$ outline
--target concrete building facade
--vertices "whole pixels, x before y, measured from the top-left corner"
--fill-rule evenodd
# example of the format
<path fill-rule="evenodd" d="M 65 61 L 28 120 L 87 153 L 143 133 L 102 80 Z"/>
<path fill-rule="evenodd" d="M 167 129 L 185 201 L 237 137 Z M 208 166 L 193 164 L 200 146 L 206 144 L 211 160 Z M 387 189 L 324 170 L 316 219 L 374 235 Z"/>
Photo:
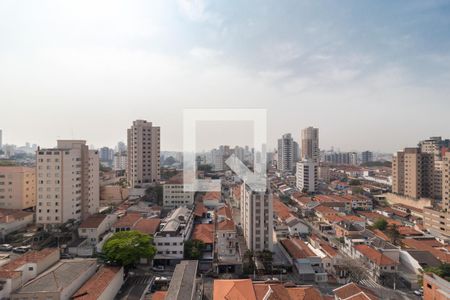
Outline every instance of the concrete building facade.
<path fill-rule="evenodd" d="M 267 250 L 272 251 L 273 247 L 273 202 L 272 195 L 269 190 L 263 191 L 253 191 L 248 185 L 244 184 L 244 190 L 241 207 L 241 222 L 245 240 L 248 248 L 253 251 L 260 251 Z"/>
<path fill-rule="evenodd" d="M 318 163 L 316 163 L 311 160 L 304 160 L 297 163 L 296 174 L 296 186 L 300 191 L 304 191 L 310 193 L 316 192 L 318 188 Z"/>
<path fill-rule="evenodd" d="M 18 209 L 22 210 L 36 206 L 36 174 L 34 168 L 22 167 L 14 167 L 6 166 L 4 167 L 0 167 L 0 208 L 13 209 Z"/>
<path fill-rule="evenodd" d="M 131 187 L 146 185 L 160 180 L 160 127 L 153 126 L 152 123 L 145 120 L 136 120 L 127 131 L 128 157 L 127 175 L 128 181 Z"/>
<path fill-rule="evenodd" d="M 302 159 L 310 159 L 314 162 L 319 163 L 320 159 L 319 138 L 319 129 L 317 128 L 311 127 L 307 127 L 301 131 L 301 143 Z"/>
<path fill-rule="evenodd" d="M 37 165 L 36 169 L 37 191 L 37 207 L 36 211 L 37 223 L 45 226 L 62 224 L 72 219 L 77 220 L 82 220 L 98 212 L 99 206 L 99 159 L 97 150 L 89 150 L 85 141 L 79 140 L 58 140 L 57 144 L 57 148 L 45 149 L 38 149 L 36 156 Z"/>
<path fill-rule="evenodd" d="M 290 133 L 288 133 L 283 135 L 281 139 L 278 140 L 278 148 L 277 152 L 278 154 L 277 165 L 277 169 L 283 172 L 292 172 L 294 168 L 294 142 L 292 137 Z"/>

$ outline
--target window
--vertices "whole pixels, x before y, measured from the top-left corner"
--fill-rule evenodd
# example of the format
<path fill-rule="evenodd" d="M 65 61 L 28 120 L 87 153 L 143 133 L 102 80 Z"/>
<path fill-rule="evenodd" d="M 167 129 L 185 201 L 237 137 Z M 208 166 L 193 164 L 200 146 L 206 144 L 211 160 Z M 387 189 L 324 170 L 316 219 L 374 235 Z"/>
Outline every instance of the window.
<path fill-rule="evenodd" d="M 33 271 L 35 269 L 33 267 L 29 267 L 28 269 L 29 271 Z"/>

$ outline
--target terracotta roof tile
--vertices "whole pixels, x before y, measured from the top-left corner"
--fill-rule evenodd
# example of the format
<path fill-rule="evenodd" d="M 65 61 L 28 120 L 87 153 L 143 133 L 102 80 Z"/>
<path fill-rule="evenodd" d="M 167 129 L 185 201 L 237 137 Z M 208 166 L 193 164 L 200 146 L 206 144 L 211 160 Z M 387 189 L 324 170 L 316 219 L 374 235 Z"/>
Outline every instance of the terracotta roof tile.
<path fill-rule="evenodd" d="M 194 240 L 199 240 L 206 244 L 212 244 L 214 240 L 214 224 L 199 224 L 195 225 L 193 233 L 191 239 Z"/>
<path fill-rule="evenodd" d="M 359 252 L 364 256 L 374 263 L 381 266 L 392 265 L 394 265 L 399 264 L 393 260 L 389 257 L 380 252 L 373 248 L 367 245 L 361 244 L 362 245 L 358 245 L 354 246 L 354 249 Z"/>
<path fill-rule="evenodd" d="M 146 234 L 150 234 L 153 235 L 158 231 L 160 223 L 161 223 L 160 219 L 156 218 L 151 218 L 153 219 L 142 219 L 138 220 L 136 224 L 131 229 L 136 230 Z"/>
<path fill-rule="evenodd" d="M 117 274 L 121 269 L 120 267 L 107 266 L 103 266 L 87 281 L 83 285 L 72 297 L 76 298 L 78 300 L 94 300 L 99 298 L 105 290 L 111 283 Z"/>

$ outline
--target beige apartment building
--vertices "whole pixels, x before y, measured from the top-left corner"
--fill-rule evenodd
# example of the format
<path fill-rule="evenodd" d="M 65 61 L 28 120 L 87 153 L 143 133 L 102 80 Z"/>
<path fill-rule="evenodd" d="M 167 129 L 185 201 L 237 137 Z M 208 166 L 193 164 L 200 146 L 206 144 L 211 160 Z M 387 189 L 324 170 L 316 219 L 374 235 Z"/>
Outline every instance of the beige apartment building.
<path fill-rule="evenodd" d="M 394 193 L 415 199 L 424 198 L 434 198 L 436 195 L 434 187 L 434 159 L 432 154 L 422 152 L 420 148 L 405 148 L 405 149 L 394 154 L 392 165 L 392 176 L 393 180 L 392 189 Z M 440 186 L 435 189 L 439 190 Z"/>
<path fill-rule="evenodd" d="M 319 138 L 319 129 L 317 128 L 311 127 L 307 127 L 301 131 L 301 139 L 302 149 L 301 147 L 302 155 L 301 159 L 309 159 L 316 163 L 319 163 L 320 159 Z"/>
<path fill-rule="evenodd" d="M 450 202 L 450 152 L 448 152 L 443 156 L 442 165 L 442 198 L 441 207 L 437 207 L 433 208 L 431 207 L 425 208 L 423 213 L 424 217 L 424 224 L 425 228 L 435 235 L 450 237 L 450 208 L 449 210 Z"/>
<path fill-rule="evenodd" d="M 72 219 L 77 220 L 84 220 L 89 216 L 98 212 L 99 206 L 99 158 L 97 150 L 90 150 L 84 140 L 57 140 L 57 148 L 43 149 L 37 149 L 37 165 L 36 169 L 37 181 L 37 206 L 36 211 L 37 223 L 45 226 L 62 224 Z"/>
<path fill-rule="evenodd" d="M 272 194 L 267 190 L 263 192 L 259 191 L 254 191 L 246 184 L 244 184 L 244 191 L 243 196 L 241 199 L 241 222 L 245 240 L 248 248 L 253 251 L 273 250 L 273 213 Z"/>
<path fill-rule="evenodd" d="M 160 179 L 160 127 L 152 126 L 152 123 L 145 120 L 136 120 L 131 127 L 127 130 L 128 152 L 128 157 L 127 176 L 129 185 L 132 187 L 147 185 Z"/>
<path fill-rule="evenodd" d="M 36 206 L 36 181 L 35 170 L 34 168 L 11 166 L 0 167 L 0 208 L 11 209 L 18 209 L 22 210 Z"/>

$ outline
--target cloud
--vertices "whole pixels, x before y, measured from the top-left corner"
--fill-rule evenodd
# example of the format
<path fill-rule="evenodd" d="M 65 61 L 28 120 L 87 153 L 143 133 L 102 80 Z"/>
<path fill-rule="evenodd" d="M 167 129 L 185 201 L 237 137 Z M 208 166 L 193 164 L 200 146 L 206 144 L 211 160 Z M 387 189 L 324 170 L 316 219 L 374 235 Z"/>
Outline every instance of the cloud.
<path fill-rule="evenodd" d="M 178 0 L 178 6 L 180 11 L 185 17 L 191 21 L 198 22 L 207 22 L 216 25 L 221 25 L 223 20 L 219 15 L 208 10 L 205 0 Z"/>

